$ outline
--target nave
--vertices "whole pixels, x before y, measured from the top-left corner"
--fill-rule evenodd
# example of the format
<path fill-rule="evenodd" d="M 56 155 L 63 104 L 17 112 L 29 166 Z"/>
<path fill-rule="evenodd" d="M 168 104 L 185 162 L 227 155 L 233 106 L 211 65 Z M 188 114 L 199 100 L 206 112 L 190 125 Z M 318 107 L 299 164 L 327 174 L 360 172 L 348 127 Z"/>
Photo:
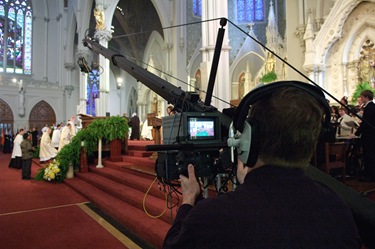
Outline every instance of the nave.
<path fill-rule="evenodd" d="M 108 212 L 98 199 L 98 205 L 94 205 L 93 196 L 100 197 L 95 193 L 84 195 L 80 194 L 68 186 L 84 186 L 83 183 L 78 183 L 79 177 L 68 179 L 62 184 L 25 180 L 21 180 L 21 171 L 7 167 L 10 160 L 10 154 L 4 154 L 0 153 L 0 193 L 1 197 L 0 202 L 0 241 L 2 248 L 62 248 L 88 248 L 92 249 L 99 248 L 159 248 L 130 235 L 125 225 L 127 221 L 116 217 L 124 209 L 126 204 L 116 213 L 113 209 L 114 219 L 103 214 Z M 143 156 L 141 152 L 134 152 L 123 157 L 134 157 L 135 163 L 113 163 L 104 168 L 109 175 L 113 167 L 130 167 L 134 170 L 140 171 L 138 175 L 145 173 L 152 174 L 152 168 L 146 166 L 142 157 L 148 157 L 149 153 Z M 361 182 L 348 178 L 345 183 L 356 191 L 364 193 L 375 189 L 375 183 Z M 83 178 L 99 179 L 102 177 L 94 176 L 94 171 L 100 171 L 93 166 L 91 173 L 84 173 Z M 32 177 L 36 174 L 40 166 L 35 159 L 32 168 Z M 140 227 L 146 223 L 152 223 L 152 217 L 149 222 L 141 221 L 135 226 Z M 156 225 L 153 229 L 165 232 L 165 228 Z M 129 141 L 129 146 L 133 143 L 150 143 L 145 141 Z M 165 215 L 161 224 L 167 224 L 168 213 Z M 375 199 L 375 192 L 369 192 L 369 198 Z M 145 238 L 153 232 L 144 229 Z M 156 242 L 151 242 L 160 245 L 163 233 Z M 141 180 L 131 182 L 135 185 L 139 184 Z M 102 200 L 107 205 L 114 204 Z M 134 174 L 133 179 L 139 179 Z M 123 175 L 118 177 L 124 179 Z"/>

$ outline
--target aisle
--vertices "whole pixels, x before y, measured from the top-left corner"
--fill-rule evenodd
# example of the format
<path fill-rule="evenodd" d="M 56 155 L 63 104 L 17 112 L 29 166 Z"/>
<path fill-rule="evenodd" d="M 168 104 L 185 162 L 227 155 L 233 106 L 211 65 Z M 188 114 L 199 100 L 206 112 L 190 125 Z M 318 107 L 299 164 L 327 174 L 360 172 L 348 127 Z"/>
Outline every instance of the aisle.
<path fill-rule="evenodd" d="M 43 181 L 25 180 L 21 180 L 21 170 L 7 167 L 10 160 L 10 154 L 4 154 L 0 153 L 0 232 L 1 248 L 16 248 L 41 249 L 45 248 L 64 249 L 68 248 L 91 249 L 97 249 L 108 248 L 115 249 L 140 248 L 86 206 L 87 200 L 64 184 L 56 184 Z M 32 176 L 35 175 L 39 168 L 37 165 L 33 164 L 32 169 Z"/>

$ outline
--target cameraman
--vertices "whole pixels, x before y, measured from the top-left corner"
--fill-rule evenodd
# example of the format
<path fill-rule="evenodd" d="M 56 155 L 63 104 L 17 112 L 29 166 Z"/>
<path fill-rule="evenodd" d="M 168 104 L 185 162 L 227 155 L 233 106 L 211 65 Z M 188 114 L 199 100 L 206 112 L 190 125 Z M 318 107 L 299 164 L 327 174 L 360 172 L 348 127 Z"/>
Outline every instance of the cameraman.
<path fill-rule="evenodd" d="M 188 177 L 181 175 L 179 180 L 182 187 L 183 202 L 179 209 L 175 220 L 164 241 L 163 248 L 341 248 L 361 248 L 361 243 L 355 223 L 350 210 L 337 195 L 328 188 L 315 182 L 304 174 L 304 170 L 308 165 L 316 146 L 321 129 L 323 114 L 322 108 L 318 101 L 307 92 L 294 87 L 282 87 L 256 102 L 251 106 L 250 117 L 257 122 L 256 130 L 259 138 L 257 142 L 258 156 L 255 165 L 251 167 L 238 160 L 237 169 L 237 179 L 240 184 L 235 191 L 219 196 L 197 201 L 201 195 L 201 188 L 196 178 L 193 165 L 188 166 Z"/>

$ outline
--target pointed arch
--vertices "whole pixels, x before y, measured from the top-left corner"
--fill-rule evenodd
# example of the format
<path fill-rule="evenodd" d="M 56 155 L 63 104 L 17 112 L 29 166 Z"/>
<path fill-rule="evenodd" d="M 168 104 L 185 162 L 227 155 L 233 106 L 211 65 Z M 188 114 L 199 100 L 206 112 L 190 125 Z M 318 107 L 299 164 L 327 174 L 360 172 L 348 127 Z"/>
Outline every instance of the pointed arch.
<path fill-rule="evenodd" d="M 34 105 L 30 112 L 29 119 L 29 127 L 31 128 L 35 127 L 39 129 L 40 129 L 45 126 L 45 124 L 51 125 L 56 123 L 56 116 L 55 112 L 51 106 L 50 104 L 43 100 Z"/>
<path fill-rule="evenodd" d="M 14 116 L 12 110 L 8 104 L 4 100 L 0 99 L 0 131 L 3 129 L 8 130 L 12 130 L 12 129 L 14 125 Z"/>

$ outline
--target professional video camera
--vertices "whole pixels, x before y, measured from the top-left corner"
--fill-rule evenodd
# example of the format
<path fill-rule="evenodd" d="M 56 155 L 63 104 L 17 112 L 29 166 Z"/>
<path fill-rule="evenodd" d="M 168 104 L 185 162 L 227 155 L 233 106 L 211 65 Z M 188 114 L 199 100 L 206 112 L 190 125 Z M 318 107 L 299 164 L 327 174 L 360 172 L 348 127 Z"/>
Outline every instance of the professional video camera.
<path fill-rule="evenodd" d="M 156 172 L 159 177 L 169 180 L 173 180 L 178 179 L 180 174 L 187 174 L 187 165 L 192 164 L 196 167 L 197 176 L 204 177 L 209 177 L 225 171 L 225 166 L 231 166 L 229 159 L 223 154 L 230 153 L 226 143 L 228 136 L 228 131 L 227 124 L 222 124 L 221 119 L 223 115 L 217 112 L 184 112 L 162 118 L 163 130 L 164 146 L 151 148 L 159 151 L 156 166 Z M 223 158 L 227 158 L 227 160 L 223 162 Z"/>

